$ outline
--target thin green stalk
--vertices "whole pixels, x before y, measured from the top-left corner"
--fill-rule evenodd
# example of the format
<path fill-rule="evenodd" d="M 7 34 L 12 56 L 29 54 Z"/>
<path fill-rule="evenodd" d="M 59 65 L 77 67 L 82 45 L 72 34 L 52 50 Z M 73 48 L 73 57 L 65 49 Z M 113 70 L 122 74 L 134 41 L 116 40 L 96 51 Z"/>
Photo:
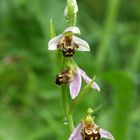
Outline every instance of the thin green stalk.
<path fill-rule="evenodd" d="M 104 27 L 103 36 L 101 37 L 101 41 L 100 43 L 98 52 L 99 52 L 97 56 L 97 70 L 98 70 L 102 69 L 105 58 L 106 60 L 106 55 L 105 57 L 107 50 L 107 49 L 109 45 L 111 38 L 112 31 L 116 20 L 117 15 L 119 10 L 119 6 L 121 1 L 119 0 L 109 0 L 109 4 L 107 12 L 106 19 Z"/>
<path fill-rule="evenodd" d="M 67 112 L 69 113 L 67 115 L 68 124 L 70 132 L 73 132 L 74 128 L 73 118 L 72 113 Z"/>
<path fill-rule="evenodd" d="M 50 37 L 52 38 L 56 36 L 55 29 L 53 22 L 52 18 L 51 20 L 50 18 Z"/>
<path fill-rule="evenodd" d="M 68 103 L 67 94 L 67 88 L 64 84 L 61 88 L 62 98 L 62 102 L 65 115 L 67 115 L 67 111 L 69 107 Z"/>
<path fill-rule="evenodd" d="M 67 97 L 68 93 L 68 89 L 67 85 L 63 85 L 61 88 L 62 98 L 63 107 L 64 111 L 67 121 L 70 132 L 72 132 L 74 129 L 73 116 L 71 112 L 69 112 L 69 108 L 68 95 Z M 65 69 L 66 68 L 68 63 L 71 59 L 70 60 L 62 56 L 63 57 L 62 62 L 62 69 Z"/>
<path fill-rule="evenodd" d="M 69 112 L 69 104 L 67 94 L 68 94 L 67 91 L 67 87 L 68 86 L 64 85 L 62 87 L 62 99 L 64 111 L 66 116 L 69 128 L 71 132 L 72 132 L 74 128 L 73 117 L 71 112 Z M 67 0 L 67 8 L 66 6 L 67 10 L 67 13 L 64 14 L 68 14 L 66 16 L 67 23 L 70 25 L 68 26 L 72 26 L 76 25 L 76 13 L 74 12 L 75 6 L 78 6 L 76 5 L 75 5 L 73 0 Z M 73 61 L 73 59 L 62 57 L 64 56 L 61 56 L 62 60 L 61 58 L 62 62 L 62 70 L 63 70 L 68 67 L 68 65 L 70 61 Z"/>
<path fill-rule="evenodd" d="M 70 132 L 72 132 L 74 128 L 73 120 L 72 113 L 70 113 L 68 112 L 69 108 L 69 104 L 67 94 L 67 86 L 65 85 L 63 85 L 61 89 L 62 89 L 62 100 L 64 112 L 67 119 L 68 124 Z"/>

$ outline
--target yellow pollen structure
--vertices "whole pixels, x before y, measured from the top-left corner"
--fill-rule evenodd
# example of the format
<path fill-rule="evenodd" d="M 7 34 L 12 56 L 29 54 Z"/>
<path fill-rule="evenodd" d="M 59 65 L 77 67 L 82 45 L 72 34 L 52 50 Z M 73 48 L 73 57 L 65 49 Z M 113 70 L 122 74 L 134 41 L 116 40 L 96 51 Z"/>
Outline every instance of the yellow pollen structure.
<path fill-rule="evenodd" d="M 95 140 L 98 140 L 98 137 L 96 135 Z"/>
<path fill-rule="evenodd" d="M 91 135 L 92 133 L 92 131 L 90 130 L 85 130 L 86 134 Z"/>
<path fill-rule="evenodd" d="M 93 133 L 96 134 L 99 132 L 97 130 L 93 130 Z"/>
<path fill-rule="evenodd" d="M 93 137 L 91 137 L 90 140 L 93 140 Z"/>

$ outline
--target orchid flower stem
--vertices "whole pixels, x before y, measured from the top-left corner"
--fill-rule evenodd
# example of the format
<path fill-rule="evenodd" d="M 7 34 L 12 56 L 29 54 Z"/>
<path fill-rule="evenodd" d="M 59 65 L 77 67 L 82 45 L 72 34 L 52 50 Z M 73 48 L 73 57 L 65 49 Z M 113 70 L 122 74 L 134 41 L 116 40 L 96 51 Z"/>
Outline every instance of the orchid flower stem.
<path fill-rule="evenodd" d="M 61 89 L 62 93 L 62 102 L 65 115 L 67 114 L 68 105 L 67 92 L 67 88 L 64 84 Z"/>
<path fill-rule="evenodd" d="M 69 108 L 69 106 L 67 94 L 67 86 L 63 85 L 65 86 L 62 86 L 62 100 L 64 112 L 66 116 L 69 128 L 70 132 L 72 132 L 74 128 L 73 120 L 72 113 L 70 113 L 68 112 Z"/>
<path fill-rule="evenodd" d="M 74 127 L 72 112 L 69 112 L 69 104 L 67 95 L 68 95 L 67 91 L 68 87 L 65 85 L 63 85 L 62 88 L 62 99 L 64 112 L 67 119 L 68 125 L 71 133 L 72 131 L 73 133 Z M 78 9 L 76 4 L 75 4 L 73 0 L 67 0 L 67 5 L 66 10 L 67 8 L 65 15 L 66 13 L 66 19 L 69 26 L 75 26 L 76 24 L 76 16 L 75 9 L 76 7 L 78 12 Z M 63 70 L 67 68 L 67 67 L 71 67 L 71 65 L 69 64 L 74 63 L 74 60 L 71 58 L 66 58 L 62 56 L 61 55 L 62 60 L 61 58 L 62 68 Z"/>
<path fill-rule="evenodd" d="M 77 105 L 83 98 L 88 91 L 90 90 L 91 86 L 95 80 L 95 75 L 94 77 L 90 83 L 84 87 L 82 91 L 80 92 L 78 97 L 72 102 L 69 108 L 69 111 L 67 111 L 71 114 L 72 113 L 74 109 Z"/>
<path fill-rule="evenodd" d="M 69 113 L 67 113 L 67 118 L 70 132 L 72 133 L 74 129 L 74 126 L 72 113 L 67 112 Z"/>

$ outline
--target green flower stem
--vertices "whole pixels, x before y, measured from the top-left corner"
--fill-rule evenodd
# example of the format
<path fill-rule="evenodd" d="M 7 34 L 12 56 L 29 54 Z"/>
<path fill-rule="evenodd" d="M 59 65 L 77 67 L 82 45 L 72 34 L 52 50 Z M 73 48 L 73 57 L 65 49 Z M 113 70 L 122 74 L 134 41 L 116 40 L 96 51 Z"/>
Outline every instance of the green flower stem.
<path fill-rule="evenodd" d="M 67 94 L 67 86 L 63 85 L 61 89 L 62 89 L 62 100 L 64 112 L 67 119 L 68 124 L 70 132 L 72 132 L 74 128 L 73 120 L 72 113 L 70 113 L 68 112 L 69 108 L 69 104 Z"/>
<path fill-rule="evenodd" d="M 50 18 L 50 37 L 53 38 L 56 36 L 55 29 L 53 22 L 52 18 L 51 20 Z"/>
<path fill-rule="evenodd" d="M 74 109 L 77 105 L 83 98 L 89 90 L 90 90 L 91 86 L 95 80 L 95 76 L 94 76 L 91 82 L 83 88 L 83 89 L 79 94 L 77 98 L 72 102 L 69 108 L 69 111 L 67 111 L 71 114 L 72 113 Z"/>
<path fill-rule="evenodd" d="M 70 130 L 70 132 L 72 132 L 74 128 L 73 117 L 71 112 L 69 112 L 69 104 L 67 94 L 68 94 L 67 91 L 67 87 L 68 86 L 64 85 L 62 87 L 62 98 L 63 106 L 66 118 L 67 118 L 68 125 Z M 76 25 L 76 14 L 74 12 L 74 4 L 72 0 L 68 0 L 67 3 L 68 8 L 67 15 L 66 19 L 69 26 L 73 26 Z M 60 58 L 61 58 L 62 70 L 66 69 L 66 68 L 70 67 L 69 64 L 74 62 L 72 58 L 66 58 L 61 55 Z"/>
<path fill-rule="evenodd" d="M 61 93 L 62 91 L 62 101 L 65 115 L 67 119 L 68 125 L 71 132 L 73 131 L 74 127 L 72 112 L 69 112 L 70 108 L 69 110 L 69 104 L 67 94 L 68 94 L 67 91 L 67 87 L 68 86 L 64 85 L 62 87 Z M 76 24 L 76 13 L 74 13 L 74 7 L 75 9 L 74 1 L 72 0 L 67 0 L 67 10 L 68 10 L 67 12 L 66 19 L 69 26 L 75 26 Z M 74 61 L 72 58 L 66 58 L 61 55 L 58 53 L 59 56 L 61 60 L 60 61 L 62 65 L 62 67 L 61 65 L 62 70 L 66 69 L 71 66 L 70 65 L 70 64 L 75 62 Z"/>
<path fill-rule="evenodd" d="M 67 86 L 63 85 L 61 88 L 62 98 L 62 102 L 65 115 L 67 114 L 67 111 L 69 106 L 68 105 L 67 92 Z"/>
<path fill-rule="evenodd" d="M 67 117 L 69 129 L 71 133 L 73 132 L 74 128 L 73 118 L 72 113 L 67 112 Z"/>
<path fill-rule="evenodd" d="M 64 84 L 61 88 L 62 98 L 63 107 L 65 115 L 67 119 L 68 124 L 70 132 L 72 132 L 74 128 L 73 118 L 72 113 L 69 113 L 69 108 L 68 95 L 67 97 L 68 93 L 68 87 L 65 85 Z M 68 62 L 73 60 L 63 57 L 62 62 L 62 69 L 63 69 L 67 68 L 67 64 L 70 63 Z"/>

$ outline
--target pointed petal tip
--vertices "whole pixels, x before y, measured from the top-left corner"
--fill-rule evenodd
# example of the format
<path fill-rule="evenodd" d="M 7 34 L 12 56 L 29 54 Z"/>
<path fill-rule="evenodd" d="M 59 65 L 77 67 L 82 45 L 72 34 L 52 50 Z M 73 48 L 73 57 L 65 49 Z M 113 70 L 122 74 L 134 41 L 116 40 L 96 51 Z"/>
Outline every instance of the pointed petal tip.
<path fill-rule="evenodd" d="M 88 77 L 84 71 L 78 67 L 78 70 L 81 75 L 88 85 L 92 80 L 92 79 Z M 100 88 L 96 82 L 93 82 L 92 86 L 91 84 L 91 88 L 96 89 L 98 91 L 100 91 Z"/>
<path fill-rule="evenodd" d="M 70 93 L 72 100 L 73 100 L 79 95 L 76 95 L 71 92 Z"/>
<path fill-rule="evenodd" d="M 100 88 L 96 82 L 94 82 L 92 86 L 92 88 L 93 88 L 100 92 Z"/>
<path fill-rule="evenodd" d="M 75 88 L 73 84 L 70 83 L 69 90 L 70 88 L 70 95 L 73 101 L 76 97 L 77 97 L 79 92 L 78 89 Z"/>
<path fill-rule="evenodd" d="M 104 128 L 100 128 L 99 132 L 100 131 L 101 138 L 110 139 L 111 140 L 115 140 L 114 136 L 108 131 L 103 129 Z"/>

